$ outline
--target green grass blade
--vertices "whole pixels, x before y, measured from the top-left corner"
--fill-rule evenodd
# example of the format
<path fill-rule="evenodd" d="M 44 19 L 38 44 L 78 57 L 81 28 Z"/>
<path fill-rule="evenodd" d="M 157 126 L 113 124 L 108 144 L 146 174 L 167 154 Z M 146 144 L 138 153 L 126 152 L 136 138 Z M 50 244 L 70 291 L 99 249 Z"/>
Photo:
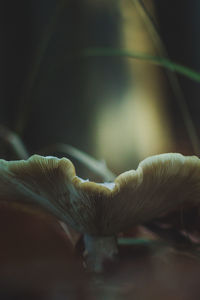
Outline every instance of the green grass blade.
<path fill-rule="evenodd" d="M 132 52 L 132 51 L 120 49 L 106 48 L 89 48 L 84 51 L 84 56 L 91 57 L 96 57 L 100 56 L 105 57 L 111 57 L 115 56 L 120 57 L 125 57 L 146 61 L 150 63 L 158 65 L 163 67 L 173 72 L 176 72 L 185 76 L 195 81 L 200 82 L 200 73 L 197 72 L 189 68 L 179 64 L 175 63 L 168 59 L 143 53 Z"/>
<path fill-rule="evenodd" d="M 59 0 L 56 4 L 55 12 L 50 21 L 46 26 L 42 35 L 41 40 L 37 46 L 35 52 L 33 60 L 22 90 L 21 95 L 19 102 L 19 107 L 15 127 L 15 132 L 20 135 L 22 135 L 26 124 L 27 123 L 29 114 L 33 104 L 32 93 L 34 89 L 35 85 L 40 69 L 43 60 L 53 34 L 55 31 L 58 19 L 64 8 L 66 4 L 66 0 Z"/>
<path fill-rule="evenodd" d="M 152 240 L 140 238 L 124 237 L 123 238 L 119 238 L 117 239 L 118 243 L 118 245 L 126 246 L 135 245 L 148 245 L 152 243 Z"/>

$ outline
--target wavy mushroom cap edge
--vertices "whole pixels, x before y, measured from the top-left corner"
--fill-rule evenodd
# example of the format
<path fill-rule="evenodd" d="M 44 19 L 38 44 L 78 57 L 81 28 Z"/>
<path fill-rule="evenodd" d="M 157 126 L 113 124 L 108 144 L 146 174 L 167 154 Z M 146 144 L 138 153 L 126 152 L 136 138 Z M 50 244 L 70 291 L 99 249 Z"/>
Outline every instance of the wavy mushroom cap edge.
<path fill-rule="evenodd" d="M 75 229 L 80 232 L 98 236 L 107 236 L 115 234 L 131 226 L 143 223 L 171 211 L 182 204 L 197 205 L 200 203 L 200 161 L 198 157 L 194 156 L 186 156 L 176 153 L 170 153 L 152 156 L 145 159 L 141 162 L 136 170 L 131 170 L 123 173 L 117 177 L 113 183 L 97 183 L 81 179 L 76 174 L 74 166 L 71 161 L 65 158 L 60 159 L 55 157 L 46 157 L 34 155 L 27 160 L 11 161 L 0 160 L 0 201 L 13 202 L 19 202 L 27 205 L 36 204 L 41 208 L 51 213 L 59 219 L 70 225 Z"/>

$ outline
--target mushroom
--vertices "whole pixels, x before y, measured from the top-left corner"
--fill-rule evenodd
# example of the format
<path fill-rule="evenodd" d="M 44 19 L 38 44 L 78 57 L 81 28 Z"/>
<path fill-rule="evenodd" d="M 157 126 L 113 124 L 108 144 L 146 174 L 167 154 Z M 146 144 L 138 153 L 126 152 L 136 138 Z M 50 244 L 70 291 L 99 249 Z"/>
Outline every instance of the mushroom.
<path fill-rule="evenodd" d="M 74 166 L 71 161 L 65 158 L 60 159 L 55 157 L 46 157 L 34 155 L 27 160 L 11 161 L 0 160 L 0 201 L 23 203 L 27 205 L 36 205 L 44 210 L 49 212 L 63 222 L 68 224 L 77 231 L 84 234 L 85 248 L 87 252 L 87 263 L 90 270 L 98 272 L 102 271 L 103 267 L 103 261 L 108 258 L 112 259 L 118 253 L 116 235 L 126 229 L 134 225 L 143 224 L 155 218 L 172 211 L 179 206 L 187 204 L 192 205 L 198 205 L 200 201 L 200 161 L 198 157 L 192 156 L 184 156 L 180 154 L 173 153 L 165 154 L 157 155 L 147 158 L 140 163 L 137 169 L 125 172 L 118 176 L 114 182 L 100 183 L 91 182 L 80 178 L 76 175 Z"/>

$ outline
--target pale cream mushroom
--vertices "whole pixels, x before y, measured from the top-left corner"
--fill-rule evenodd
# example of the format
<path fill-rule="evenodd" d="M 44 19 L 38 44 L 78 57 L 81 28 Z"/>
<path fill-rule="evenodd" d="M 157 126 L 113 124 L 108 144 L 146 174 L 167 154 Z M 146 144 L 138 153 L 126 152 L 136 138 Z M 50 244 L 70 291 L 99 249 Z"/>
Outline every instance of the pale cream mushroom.
<path fill-rule="evenodd" d="M 102 263 L 105 258 L 112 258 L 117 252 L 116 234 L 131 226 L 147 222 L 165 213 L 172 211 L 178 206 L 184 204 L 198 205 L 200 201 L 200 159 L 192 155 L 187 157 L 180 154 L 163 154 L 150 157 L 141 162 L 136 170 L 132 170 L 124 173 L 117 177 L 113 183 L 96 183 L 84 180 L 76 176 L 75 169 L 71 161 L 65 158 L 59 159 L 55 157 L 43 157 L 36 154 L 27 160 L 13 161 L 0 160 L 0 201 L 20 202 L 29 205 L 35 204 L 51 213 L 60 220 L 68 224 L 78 231 L 84 234 L 85 247 L 88 253 L 88 257 L 87 261 L 90 269 L 98 272 L 102 270 Z"/>

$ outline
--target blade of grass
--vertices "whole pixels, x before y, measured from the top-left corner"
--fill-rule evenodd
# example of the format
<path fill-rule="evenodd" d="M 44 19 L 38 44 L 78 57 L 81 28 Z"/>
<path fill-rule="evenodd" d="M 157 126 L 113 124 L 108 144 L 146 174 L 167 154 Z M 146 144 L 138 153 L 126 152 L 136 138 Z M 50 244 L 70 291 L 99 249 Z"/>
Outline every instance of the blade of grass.
<path fill-rule="evenodd" d="M 144 53 L 139 53 L 128 50 L 119 49 L 113 48 L 87 48 L 83 53 L 84 56 L 91 57 L 111 57 L 115 56 L 120 57 L 124 57 L 141 60 L 149 62 L 163 67 L 170 70 L 171 71 L 179 73 L 189 78 L 198 82 L 200 82 L 200 73 L 197 72 L 189 68 L 179 64 L 173 62 L 168 59 L 163 57 L 155 56 Z"/>
<path fill-rule="evenodd" d="M 176 74 L 166 69 L 166 73 L 173 92 L 181 113 L 186 129 L 188 135 L 193 148 L 195 154 L 198 155 L 200 154 L 200 144 L 198 136 L 192 118 L 188 109 L 186 100 L 177 78 Z M 130 0 L 131 2 L 137 10 L 141 17 L 150 35 L 156 49 L 158 55 L 163 56 L 169 59 L 169 56 L 164 44 L 160 37 L 159 30 L 155 21 L 142 0 Z"/>
<path fill-rule="evenodd" d="M 16 154 L 19 159 L 27 159 L 29 156 L 28 152 L 20 137 L 16 134 L 10 130 L 6 127 L 2 125 L 0 125 L 0 139 L 10 147 L 12 151 Z"/>
<path fill-rule="evenodd" d="M 42 38 L 36 50 L 30 70 L 30 71 L 24 84 L 19 102 L 19 110 L 16 121 L 15 130 L 20 136 L 22 134 L 29 115 L 29 112 L 31 108 L 31 102 L 32 98 L 31 97 L 35 84 L 40 68 L 42 62 L 50 41 L 55 29 L 58 18 L 63 9 L 64 5 L 67 3 L 66 0 L 58 0 L 54 15 L 44 31 L 43 37 Z"/>
<path fill-rule="evenodd" d="M 118 245 L 128 246 L 133 245 L 149 245 L 153 243 L 153 241 L 151 240 L 140 238 L 122 237 L 124 238 L 119 238 L 117 239 L 118 243 Z"/>
<path fill-rule="evenodd" d="M 76 159 L 90 169 L 91 171 L 100 176 L 106 181 L 113 181 L 116 177 L 116 175 L 111 172 L 108 168 L 105 162 L 106 161 L 99 161 L 82 151 L 70 145 L 65 144 L 61 143 L 59 143 L 46 147 L 38 152 L 41 153 L 49 153 L 49 152 L 53 153 L 58 152 L 66 154 L 71 156 Z"/>

